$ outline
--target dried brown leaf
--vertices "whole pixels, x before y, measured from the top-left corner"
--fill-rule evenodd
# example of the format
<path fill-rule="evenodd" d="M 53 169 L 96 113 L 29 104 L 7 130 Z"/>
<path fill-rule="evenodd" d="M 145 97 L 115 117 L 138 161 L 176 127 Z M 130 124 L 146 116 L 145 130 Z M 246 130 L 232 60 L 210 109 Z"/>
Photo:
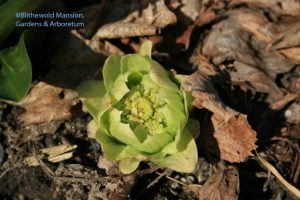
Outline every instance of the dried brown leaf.
<path fill-rule="evenodd" d="M 180 15 L 178 15 L 178 21 L 183 24 L 186 25 L 191 25 L 192 22 L 196 24 L 197 26 L 201 26 L 213 20 L 210 20 L 214 18 L 215 18 L 215 14 L 213 10 L 218 10 L 224 8 L 224 5 L 222 1 L 216 0 L 201 0 L 203 1 L 195 0 L 181 0 L 180 3 L 177 3 L 177 9 L 179 6 Z"/>
<path fill-rule="evenodd" d="M 161 29 L 168 25 L 176 22 L 176 18 L 175 14 L 170 11 L 165 4 L 163 0 L 159 0 L 154 3 L 150 1 L 143 2 L 143 4 L 149 3 L 140 13 L 141 8 L 136 6 L 139 6 L 134 3 L 130 6 L 132 11 L 125 19 L 108 24 L 101 27 L 96 33 L 92 39 L 97 40 L 104 38 L 122 38 L 138 36 L 145 36 L 154 35 L 158 33 Z"/>
<path fill-rule="evenodd" d="M 254 92 L 260 92 L 268 94 L 267 102 L 274 103 L 283 97 L 283 94 L 274 81 L 278 74 L 285 73 L 291 70 L 295 66 L 292 62 L 274 49 L 271 49 L 271 43 L 278 35 L 267 34 L 263 31 L 264 27 L 266 31 L 269 24 L 268 20 L 261 13 L 247 9 L 239 9 L 237 10 L 230 11 L 226 14 L 227 18 L 214 25 L 212 29 L 199 46 L 202 50 L 196 53 L 202 54 L 212 60 L 215 65 L 219 65 L 219 68 L 226 71 L 229 75 L 233 84 L 239 85 L 246 89 L 254 90 Z"/>
<path fill-rule="evenodd" d="M 193 101 L 193 105 L 201 109 L 201 108 L 205 108 L 214 113 L 218 115 L 223 117 L 226 121 L 230 119 L 230 118 L 238 113 L 224 104 L 219 97 L 217 93 L 209 79 L 206 75 L 199 71 L 195 71 L 192 75 L 186 77 L 184 82 L 183 85 L 184 90 L 193 92 L 192 93 L 192 94 L 195 98 Z"/>
<path fill-rule="evenodd" d="M 292 47 L 290 48 L 278 50 L 279 52 L 290 60 L 295 64 L 300 64 L 300 47 Z"/>
<path fill-rule="evenodd" d="M 283 26 L 281 31 L 281 32 L 276 33 L 280 36 L 276 41 L 272 42 L 275 49 L 280 49 L 292 47 L 300 46 L 300 20 L 298 17 L 298 19 L 295 23 L 295 19 L 293 19 L 289 21 L 286 20 L 281 23 L 285 23 L 285 25 L 277 24 L 273 25 L 276 26 Z"/>
<path fill-rule="evenodd" d="M 186 51 L 189 47 L 190 43 L 190 38 L 195 27 L 196 26 L 200 27 L 211 22 L 212 21 L 216 18 L 215 12 L 210 10 L 207 10 L 200 14 L 194 23 L 194 24 L 188 26 L 182 35 L 176 39 L 176 43 L 184 45 Z"/>
<path fill-rule="evenodd" d="M 261 31 L 262 28 L 266 26 L 269 22 L 267 18 L 263 15 L 263 13 L 247 9 L 240 9 L 238 13 L 231 15 L 233 19 L 235 19 L 238 24 L 243 28 L 252 33 L 259 39 L 262 41 L 266 42 L 270 42 L 272 40 L 271 36 L 268 35 Z"/>
<path fill-rule="evenodd" d="M 221 117 L 214 114 L 212 117 L 212 121 L 214 129 L 214 136 L 218 143 L 219 149 L 221 153 L 220 154 L 221 159 L 232 162 L 239 162 L 243 161 L 250 155 L 252 150 L 257 149 L 255 144 L 256 140 L 256 134 L 254 130 L 252 130 L 247 120 L 247 115 L 239 114 L 230 118 L 227 122 Z"/>
<path fill-rule="evenodd" d="M 176 39 L 176 44 L 182 44 L 184 46 L 184 50 L 187 50 L 189 48 L 190 40 L 191 35 L 195 27 L 194 23 L 193 25 L 188 26 L 182 35 Z"/>
<path fill-rule="evenodd" d="M 200 191 L 201 191 L 198 195 L 198 199 L 201 200 L 233 200 L 238 199 L 239 187 L 239 179 L 238 172 L 236 168 L 232 166 L 231 166 L 223 170 L 219 169 L 211 176 L 209 178 L 205 183 L 201 189 Z"/>
<path fill-rule="evenodd" d="M 270 1 L 254 0 L 233 0 L 229 3 L 232 5 L 238 5 L 243 3 L 247 3 L 249 5 L 254 6 L 259 8 L 268 9 L 274 12 L 279 15 L 291 15 L 295 16 L 300 15 L 300 6 L 299 1 L 291 0 L 274 0 Z"/>
<path fill-rule="evenodd" d="M 198 71 L 197 71 L 186 78 L 183 84 L 183 88 L 188 91 L 191 91 L 194 98 L 193 105 L 199 108 L 206 108 L 214 114 L 211 119 L 214 131 L 213 135 L 217 142 L 218 146 L 220 153 L 220 157 L 225 160 L 232 162 L 239 162 L 243 161 L 250 155 L 252 150 L 256 148 L 255 141 L 256 143 L 256 134 L 254 130 L 252 130 L 245 116 L 227 106 L 221 101 L 211 83 L 207 77 Z"/>
<path fill-rule="evenodd" d="M 295 79 L 290 83 L 290 85 L 288 86 L 289 90 L 291 90 L 292 92 L 299 93 L 300 93 L 300 77 L 299 77 Z"/>
<path fill-rule="evenodd" d="M 243 88 L 249 88 L 249 84 L 251 87 L 250 89 L 254 88 L 254 93 L 255 91 L 263 93 L 269 94 L 267 101 L 271 102 L 272 103 L 277 101 L 283 98 L 283 93 L 278 87 L 275 82 L 262 71 L 254 67 L 238 61 L 234 61 L 235 70 L 230 72 L 230 77 L 233 84 L 235 84 L 239 85 Z"/>
<path fill-rule="evenodd" d="M 25 108 L 26 112 L 20 115 L 18 119 L 26 125 L 32 124 L 45 123 L 58 120 L 63 120 L 71 117 L 70 108 L 78 102 L 78 95 L 76 91 L 69 89 L 65 89 L 53 86 L 48 84 L 44 82 L 41 82 L 34 86 L 34 87 L 30 92 L 28 96 L 22 101 L 21 101 L 19 105 Z"/>
<path fill-rule="evenodd" d="M 181 5 L 180 10 L 184 15 L 185 16 L 189 18 L 190 20 L 195 21 L 199 14 L 203 8 L 202 2 L 197 0 L 183 0 Z"/>

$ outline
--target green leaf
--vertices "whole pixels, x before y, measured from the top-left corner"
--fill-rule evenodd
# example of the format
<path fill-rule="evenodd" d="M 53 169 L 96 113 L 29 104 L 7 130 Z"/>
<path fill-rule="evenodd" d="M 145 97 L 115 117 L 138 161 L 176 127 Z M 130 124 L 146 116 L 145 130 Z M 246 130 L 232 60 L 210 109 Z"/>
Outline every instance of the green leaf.
<path fill-rule="evenodd" d="M 176 74 L 175 73 L 174 77 L 178 82 L 180 85 L 183 84 L 183 83 L 185 80 L 187 76 L 188 75 Z"/>
<path fill-rule="evenodd" d="M 121 76 L 120 76 L 116 79 L 113 87 L 110 91 L 110 94 L 114 96 L 113 97 L 117 100 L 115 101 L 120 101 L 124 96 L 126 94 L 129 92 L 129 89 L 126 83 L 125 78 L 125 76 L 124 78 L 122 74 Z"/>
<path fill-rule="evenodd" d="M 78 92 L 82 102 L 84 106 L 88 109 L 89 113 L 93 116 L 93 118 L 97 120 L 98 119 L 98 115 L 101 109 L 100 108 L 102 104 L 102 101 L 106 93 L 104 86 L 104 83 L 101 81 L 91 80 L 93 81 L 87 81 L 80 84 L 77 89 Z"/>
<path fill-rule="evenodd" d="M 112 101 L 115 103 L 121 99 L 129 90 L 126 84 L 126 79 L 121 73 L 121 59 L 120 57 L 116 55 L 111 55 L 105 62 L 103 69 L 103 74 L 104 84 L 106 89 L 108 93 L 112 95 Z"/>
<path fill-rule="evenodd" d="M 153 46 L 151 41 L 149 40 L 147 40 L 143 42 L 140 48 L 139 53 L 140 55 L 145 56 L 149 56 L 151 59 L 152 46 Z"/>
<path fill-rule="evenodd" d="M 175 140 L 167 145 L 166 144 L 165 148 L 161 151 L 167 154 L 173 154 L 181 151 L 186 148 L 187 143 L 186 143 L 184 139 L 188 133 L 189 134 L 190 134 L 188 130 L 188 129 L 185 128 L 187 121 L 188 118 L 186 118 L 177 122 L 179 122 L 179 124 L 176 132 L 175 139 Z"/>
<path fill-rule="evenodd" d="M 119 160 L 123 159 L 127 157 L 133 157 L 139 155 L 139 154 L 140 153 L 130 146 L 123 144 L 119 142 L 109 135 L 108 134 L 105 129 L 103 129 L 100 127 L 96 134 L 96 138 L 97 140 L 101 145 L 105 158 L 109 160 Z"/>
<path fill-rule="evenodd" d="M 0 5 L 0 17 L 1 21 L 0 26 L 0 45 L 1 47 L 3 43 L 16 27 L 15 24 L 18 19 L 16 17 L 16 13 L 24 11 L 29 12 L 34 10 L 41 4 L 43 0 L 9 0 Z"/>
<path fill-rule="evenodd" d="M 166 133 L 159 133 L 161 134 L 156 134 L 151 136 L 149 135 L 144 142 L 140 145 L 136 147 L 139 150 L 146 153 L 153 154 L 159 153 L 165 146 L 174 140 L 174 139 L 170 134 Z"/>
<path fill-rule="evenodd" d="M 197 147 L 194 139 L 193 138 L 190 133 L 186 134 L 185 132 L 185 136 L 183 139 L 183 143 L 187 144 L 186 148 L 182 151 L 165 157 L 165 158 L 152 161 L 158 165 L 172 169 L 178 172 L 189 173 L 193 172 L 197 163 L 198 159 Z"/>
<path fill-rule="evenodd" d="M 192 92 L 184 91 L 182 93 L 183 95 L 185 107 L 186 113 L 186 115 L 189 115 L 189 113 L 192 109 L 193 107 L 192 103 L 194 99 L 194 98 L 191 93 Z"/>
<path fill-rule="evenodd" d="M 24 33 L 23 33 L 16 47 L 4 49 L 0 53 L 0 99 L 4 100 L 8 100 L 19 101 L 26 95 L 29 89 L 31 81 L 32 75 L 31 67 L 31 63 L 27 53 L 25 44 L 24 39 Z"/>
<path fill-rule="evenodd" d="M 119 163 L 119 167 L 120 171 L 124 174 L 129 174 L 136 170 L 138 167 L 140 163 L 140 161 L 133 158 L 126 158 L 122 159 Z"/>
<path fill-rule="evenodd" d="M 200 124 L 197 120 L 193 119 L 188 119 L 188 123 L 187 123 L 186 127 L 192 135 L 195 140 L 199 135 L 200 133 Z"/>
<path fill-rule="evenodd" d="M 148 131 L 144 128 L 141 126 L 139 125 L 135 127 L 133 131 L 136 136 L 139 140 L 140 142 L 144 142 L 146 139 L 148 135 Z"/>
<path fill-rule="evenodd" d="M 104 129 L 100 128 L 99 129 L 96 134 L 96 138 L 101 145 L 105 158 L 109 160 L 116 160 L 118 156 L 123 152 L 126 147 L 126 145 L 122 144 L 117 141 L 113 140 L 113 138 L 112 138 L 106 134 Z"/>
<path fill-rule="evenodd" d="M 127 85 L 130 89 L 134 87 L 135 86 L 136 86 L 141 82 L 143 78 L 143 74 L 139 72 L 134 72 L 136 73 L 132 73 L 128 76 L 127 81 L 128 79 L 127 84 Z"/>
<path fill-rule="evenodd" d="M 178 92 L 170 91 L 172 90 L 167 90 L 163 88 L 159 88 L 158 90 L 158 94 L 159 98 L 160 98 L 169 105 L 173 108 L 185 114 L 185 110 L 184 101 L 183 96 L 182 98 Z"/>
<path fill-rule="evenodd" d="M 119 56 L 115 55 L 111 55 L 111 56 L 107 58 L 103 67 L 102 73 L 103 73 L 104 84 L 107 91 L 110 92 L 114 86 L 114 84 L 116 80 L 121 73 L 121 65 L 120 61 L 121 59 Z"/>
<path fill-rule="evenodd" d="M 121 122 L 121 120 L 120 116 L 122 111 L 117 110 L 116 108 L 112 108 L 109 115 L 109 134 L 115 138 L 117 140 L 122 143 L 129 145 L 133 147 L 139 151 L 147 153 L 152 154 L 156 153 L 163 149 L 166 145 L 174 140 L 172 136 L 166 133 L 157 134 L 152 136 L 148 135 L 146 139 L 142 142 L 140 142 L 139 136 L 137 136 L 138 132 L 134 133 L 132 129 L 130 128 L 129 124 L 125 124 Z M 140 134 L 144 134 L 143 132 Z"/>
<path fill-rule="evenodd" d="M 148 59 L 138 54 L 130 54 L 123 56 L 121 59 L 121 72 L 127 77 L 132 73 L 138 72 L 144 74 L 145 74 L 149 73 L 151 66 L 151 64 Z"/>
<path fill-rule="evenodd" d="M 178 86 L 173 82 L 171 80 L 167 72 L 160 64 L 153 60 L 150 61 L 152 61 L 151 63 L 150 78 L 158 85 L 163 88 L 174 91 L 174 92 L 178 92 L 179 90 Z"/>
<path fill-rule="evenodd" d="M 186 122 L 187 117 L 186 117 L 185 113 L 182 112 L 176 109 L 168 104 L 167 104 L 160 109 L 160 110 L 165 118 L 167 123 L 167 125 L 166 129 L 173 135 L 175 135 L 178 129 L 180 129 L 180 125 L 183 124 L 187 123 Z"/>
<path fill-rule="evenodd" d="M 7 1 L 8 0 L 0 0 L 0 6 Z"/>
<path fill-rule="evenodd" d="M 152 90 L 150 89 L 158 90 L 159 88 L 159 86 L 151 80 L 150 76 L 148 75 L 150 74 L 145 74 L 147 75 L 143 75 L 143 80 L 142 78 L 141 84 L 144 88 L 146 90 Z"/>
<path fill-rule="evenodd" d="M 112 108 L 109 112 L 109 122 L 108 120 L 109 126 L 109 131 L 112 136 L 121 142 L 128 145 L 137 145 L 140 143 L 139 140 L 133 132 L 130 127 L 129 124 L 125 124 L 121 122 L 121 114 L 122 112 L 115 108 Z"/>

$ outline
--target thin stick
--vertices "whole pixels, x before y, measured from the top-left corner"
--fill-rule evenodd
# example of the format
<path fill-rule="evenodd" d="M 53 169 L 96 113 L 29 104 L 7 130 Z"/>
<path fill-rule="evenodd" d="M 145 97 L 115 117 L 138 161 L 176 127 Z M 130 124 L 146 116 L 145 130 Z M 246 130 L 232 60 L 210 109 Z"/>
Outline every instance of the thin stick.
<path fill-rule="evenodd" d="M 148 184 L 147 189 L 148 189 L 158 182 L 163 176 L 165 176 L 168 171 L 169 170 L 164 170 L 164 172 L 163 173 L 159 173 L 160 175 L 151 182 Z M 158 174 L 158 172 L 155 173 Z"/>
<path fill-rule="evenodd" d="M 300 199 L 300 191 L 295 187 L 285 180 L 275 168 L 268 162 L 264 159 L 256 152 L 257 157 L 261 164 L 268 169 L 267 170 L 269 171 L 284 185 L 288 190 L 298 198 Z"/>
<path fill-rule="evenodd" d="M 182 185 L 188 187 L 188 185 L 180 181 L 169 176 L 165 176 L 166 178 L 177 183 Z M 159 175 L 162 176 L 160 175 L 164 176 L 164 174 L 157 172 L 155 173 Z"/>

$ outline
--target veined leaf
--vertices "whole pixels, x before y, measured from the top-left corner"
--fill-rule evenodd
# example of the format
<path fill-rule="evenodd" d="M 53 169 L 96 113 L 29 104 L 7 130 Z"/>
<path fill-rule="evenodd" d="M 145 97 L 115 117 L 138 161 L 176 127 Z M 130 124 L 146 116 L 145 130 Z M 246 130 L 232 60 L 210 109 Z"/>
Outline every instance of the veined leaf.
<path fill-rule="evenodd" d="M 5 49 L 0 52 L 0 63 L 1 67 L 0 72 L 0 100 L 8 100 L 19 101 L 27 94 L 31 82 L 32 74 L 31 67 L 31 63 L 29 58 L 27 52 L 24 39 L 24 33 L 23 33 L 18 43 L 15 47 Z"/>
<path fill-rule="evenodd" d="M 12 31 L 16 28 L 15 23 L 17 20 L 21 20 L 21 19 L 16 18 L 16 13 L 19 12 L 28 12 L 33 10 L 37 8 L 43 0 L 9 0 L 5 1 L 1 0 L 0 3 L 0 17 L 1 21 L 0 26 L 0 47 Z"/>

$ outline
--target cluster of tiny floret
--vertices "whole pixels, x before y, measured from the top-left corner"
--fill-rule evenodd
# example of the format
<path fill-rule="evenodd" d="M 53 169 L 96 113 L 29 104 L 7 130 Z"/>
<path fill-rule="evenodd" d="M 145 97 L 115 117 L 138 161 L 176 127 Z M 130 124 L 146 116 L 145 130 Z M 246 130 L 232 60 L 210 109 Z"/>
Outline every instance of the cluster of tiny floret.
<path fill-rule="evenodd" d="M 130 93 L 125 97 L 124 101 L 124 109 L 122 115 L 122 121 L 126 123 L 138 124 L 147 129 L 150 135 L 154 135 L 156 131 L 162 128 L 166 125 L 164 117 L 160 110 L 161 107 L 165 105 L 165 102 L 158 97 L 157 92 L 153 89 L 145 90 L 143 87 L 139 86 L 133 89 L 132 89 Z"/>

